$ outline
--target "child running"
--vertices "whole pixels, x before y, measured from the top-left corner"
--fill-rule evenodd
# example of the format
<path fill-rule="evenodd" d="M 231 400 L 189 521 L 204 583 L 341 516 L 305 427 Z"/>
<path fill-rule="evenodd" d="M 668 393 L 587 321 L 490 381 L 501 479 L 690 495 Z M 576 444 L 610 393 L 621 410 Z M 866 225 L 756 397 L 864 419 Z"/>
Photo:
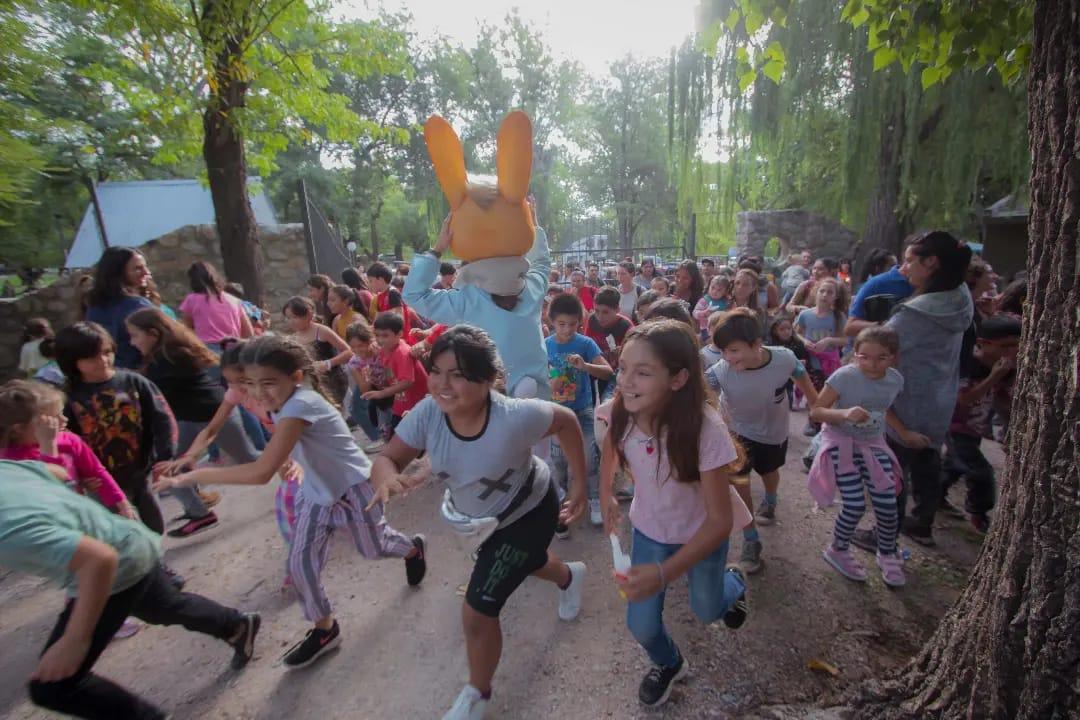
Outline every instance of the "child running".
<path fill-rule="evenodd" d="M 68 599 L 48 639 L 29 682 L 30 697 L 35 704 L 66 715 L 93 719 L 133 718 L 156 720 L 171 717 L 152 703 L 91 670 L 129 614 L 155 625 L 176 625 L 223 640 L 233 648 L 232 668 L 239 669 L 250 661 L 260 624 L 259 614 L 245 614 L 196 594 L 178 592 L 161 562 L 160 538 L 138 523 L 110 513 L 98 503 L 69 491 L 58 479 L 67 479 L 62 467 L 34 462 L 0 461 L 0 566 L 47 579 L 65 588 Z M 154 662 L 167 662 L 167 652 Z"/>
<path fill-rule="evenodd" d="M 114 368 L 115 345 L 109 333 L 97 323 L 77 322 L 59 331 L 56 339 L 57 363 L 68 379 L 70 389 L 65 410 L 72 431 L 86 442 L 138 512 L 143 523 L 159 534 L 164 532 L 165 523 L 158 503 L 150 487 L 151 470 L 156 461 L 172 459 L 175 455 L 178 431 L 172 412 L 157 386 L 144 377 L 128 370 Z"/>
<path fill-rule="evenodd" d="M 571 524 L 585 510 L 585 454 L 581 431 L 573 411 L 543 400 L 510 398 L 492 389 L 501 366 L 493 341 L 483 330 L 462 324 L 448 329 L 432 346 L 429 377 L 431 393 L 403 421 L 374 464 L 373 481 L 379 491 L 373 508 L 417 481 L 398 474 L 424 450 L 429 454 L 432 473 L 447 485 L 441 512 L 454 528 L 479 546 L 463 609 L 463 621 L 469 665 L 469 681 L 442 720 L 481 720 L 492 693 L 492 681 L 502 650 L 502 634 L 498 615 L 511 595 L 530 574 L 560 587 L 558 617 L 569 622 L 579 614 L 586 571 L 585 563 L 560 561 L 548 548 L 558 523 Z M 556 435 L 571 467 L 572 486 L 561 511 L 546 463 L 534 456 L 532 447 L 544 437 Z"/>
<path fill-rule="evenodd" d="M 723 402 L 730 415 L 734 432 L 746 451 L 746 461 L 736 473 L 736 489 L 747 507 L 753 506 L 748 477 L 752 469 L 760 475 L 765 489 L 765 496 L 757 511 L 756 524 L 769 525 L 775 523 L 778 500 L 779 470 L 786 461 L 789 412 L 785 389 L 788 380 L 794 380 L 811 402 L 818 397 L 801 362 L 786 348 L 764 346 L 760 317 L 750 308 L 738 308 L 727 313 L 717 326 L 712 341 L 723 353 L 723 359 L 704 373 L 709 385 L 723 395 Z M 763 548 L 755 523 L 751 522 L 743 530 L 744 541 L 740 564 L 749 575 L 760 571 L 764 564 L 760 556 Z"/>
<path fill-rule="evenodd" d="M 901 481 L 898 462 L 885 441 L 885 428 L 887 423 L 906 446 L 922 448 L 931 444 L 928 437 L 908 430 L 890 408 L 904 384 L 904 377 L 891 365 L 899 350 L 899 336 L 888 327 L 870 327 L 859 332 L 854 344 L 854 363 L 840 368 L 831 374 L 809 413 L 815 422 L 824 423 L 821 447 L 810 470 L 809 487 L 812 496 L 822 508 L 832 503 L 835 491 L 839 490 L 842 506 L 835 522 L 833 542 L 824 550 L 824 560 L 847 578 L 861 582 L 867 579 L 866 571 L 850 553 L 851 538 L 866 509 L 864 492 L 869 493 L 873 505 L 877 531 L 877 560 L 884 582 L 893 588 L 905 585 L 902 561 L 897 552 L 896 540 L 898 528 L 897 497 Z"/>
<path fill-rule="evenodd" d="M 137 519 L 134 510 L 115 481 L 90 448 L 80 437 L 65 429 L 67 421 L 63 413 L 65 400 L 63 393 L 52 386 L 36 382 L 13 380 L 0 387 L 0 459 L 19 461 L 39 461 L 60 466 L 66 471 L 68 486 L 79 494 L 92 496 L 115 513 L 131 519 Z"/>
<path fill-rule="evenodd" d="M 308 298 L 294 296 L 284 303 L 283 313 L 289 328 L 298 342 L 307 347 L 314 362 L 314 368 L 319 374 L 334 402 L 340 404 L 343 400 L 348 387 L 348 382 L 342 366 L 351 358 L 351 353 L 345 341 L 329 327 L 316 321 L 316 304 Z"/>
<path fill-rule="evenodd" d="M 592 377 L 607 381 L 613 374 L 612 368 L 603 357 L 596 342 L 578 332 L 583 321 L 584 309 L 578 296 L 563 293 L 552 301 L 548 311 L 555 332 L 544 340 L 550 368 L 552 400 L 573 411 L 581 427 L 586 449 L 590 523 L 596 527 L 602 524 L 596 475 L 598 468 L 594 436 L 594 405 Z M 552 469 L 557 488 L 564 491 L 566 484 L 567 460 L 556 441 L 552 448 Z M 560 538 L 567 538 L 569 531 L 568 527 L 560 525 L 557 531 Z"/>
<path fill-rule="evenodd" d="M 290 574 L 306 619 L 315 625 L 282 659 L 289 670 L 307 666 L 340 644 L 340 629 L 320 580 L 331 534 L 338 529 L 347 529 L 357 550 L 366 558 L 404 557 L 408 585 L 418 586 L 426 571 L 423 536 L 409 538 L 387 525 L 381 504 L 371 502 L 375 494 L 370 482 L 371 462 L 355 443 L 339 410 L 326 398 L 306 349 L 294 340 L 271 335 L 250 340 L 242 354 L 245 375 L 250 379 L 254 398 L 271 411 L 275 429 L 265 451 L 252 463 L 225 468 L 205 468 L 178 475 L 159 477 L 157 488 L 190 486 L 198 483 L 266 485 L 291 455 L 303 471 L 304 480 L 296 500 L 296 531 L 289 555 Z"/>
<path fill-rule="evenodd" d="M 745 578 L 737 567 L 726 568 L 729 531 L 750 521 L 750 513 L 730 488 L 728 466 L 738 463 L 739 454 L 718 411 L 709 404 L 695 334 L 686 323 L 667 319 L 648 322 L 632 330 L 621 354 L 619 384 L 612 408 L 611 427 L 604 440 L 600 488 L 606 534 L 617 533 L 621 516 L 613 492 L 616 465 L 629 468 L 635 479 L 635 492 L 629 515 L 633 533 L 630 570 L 615 580 L 629 601 L 626 620 L 630 631 L 646 651 L 653 665 L 639 685 L 639 699 L 645 706 L 658 706 L 668 699 L 674 682 L 684 677 L 690 667 L 664 626 L 663 613 L 667 586 L 685 574 L 689 579 L 689 607 L 702 622 L 711 623 L 721 618 L 730 629 L 742 626 L 748 613 Z"/>
<path fill-rule="evenodd" d="M 125 321 L 131 344 L 141 353 L 146 363 L 145 374 L 161 390 L 177 421 L 179 431 L 178 450 L 183 454 L 215 416 L 224 399 L 224 388 L 208 370 L 218 367 L 218 358 L 190 329 L 168 317 L 157 308 L 143 308 L 131 314 Z M 173 493 L 184 509 L 183 524 L 167 533 L 170 537 L 188 538 L 218 525 L 217 515 L 194 487 L 180 487 Z M 258 455 L 243 427 L 239 412 L 234 407 L 225 419 L 216 435 L 216 441 L 220 448 L 237 463 L 252 462 Z M 211 495 L 211 505 L 217 498 Z"/>
<path fill-rule="evenodd" d="M 795 333 L 792 319 L 786 315 L 781 315 L 770 325 L 769 337 L 770 345 L 785 348 L 791 351 L 796 357 L 806 367 L 809 361 L 809 355 L 804 344 Z M 784 387 L 788 397 L 789 407 L 794 410 L 796 397 L 794 391 L 794 383 L 790 379 Z M 801 399 L 801 391 L 797 395 Z"/>
<path fill-rule="evenodd" d="M 379 389 L 369 390 L 361 395 L 364 400 L 390 403 L 389 423 L 381 423 L 384 439 L 389 439 L 405 414 L 415 407 L 428 393 L 427 374 L 422 365 L 413 355 L 403 336 L 406 327 L 402 316 L 394 312 L 384 312 L 375 317 L 374 328 L 375 339 L 379 348 L 378 363 L 383 370 L 383 380 L 386 384 Z"/>

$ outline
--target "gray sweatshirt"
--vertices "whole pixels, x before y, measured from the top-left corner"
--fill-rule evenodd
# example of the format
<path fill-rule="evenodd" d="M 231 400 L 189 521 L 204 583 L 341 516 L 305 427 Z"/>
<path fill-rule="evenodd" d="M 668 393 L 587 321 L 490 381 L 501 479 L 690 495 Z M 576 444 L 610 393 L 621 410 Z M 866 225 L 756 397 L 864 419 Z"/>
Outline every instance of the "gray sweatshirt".
<path fill-rule="evenodd" d="M 893 410 L 908 429 L 927 435 L 937 448 L 944 442 L 955 405 L 959 386 L 959 363 L 963 334 L 972 322 L 974 307 L 966 283 L 953 290 L 917 295 L 899 305 L 887 324 L 900 335 L 900 348 L 898 368 L 904 378 L 904 388 L 894 402 Z"/>

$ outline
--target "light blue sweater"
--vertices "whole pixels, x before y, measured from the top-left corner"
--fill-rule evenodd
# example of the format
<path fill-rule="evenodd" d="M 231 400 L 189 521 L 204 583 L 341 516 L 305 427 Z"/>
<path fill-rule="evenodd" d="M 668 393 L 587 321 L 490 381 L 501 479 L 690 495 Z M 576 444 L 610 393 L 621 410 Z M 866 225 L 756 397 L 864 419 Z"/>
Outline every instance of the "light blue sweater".
<path fill-rule="evenodd" d="M 432 289 L 437 278 L 440 261 L 430 253 L 416 255 L 402 292 L 404 301 L 421 315 L 437 322 L 451 325 L 464 323 L 476 326 L 487 332 L 495 343 L 507 373 L 508 395 L 522 378 L 535 378 L 541 399 L 549 398 L 547 355 L 540 320 L 543 300 L 547 291 L 551 262 L 546 233 L 538 226 L 533 246 L 526 258 L 529 262 L 529 269 L 525 277 L 525 285 L 513 310 L 505 310 L 497 306 L 489 293 L 473 285 L 447 290 Z"/>

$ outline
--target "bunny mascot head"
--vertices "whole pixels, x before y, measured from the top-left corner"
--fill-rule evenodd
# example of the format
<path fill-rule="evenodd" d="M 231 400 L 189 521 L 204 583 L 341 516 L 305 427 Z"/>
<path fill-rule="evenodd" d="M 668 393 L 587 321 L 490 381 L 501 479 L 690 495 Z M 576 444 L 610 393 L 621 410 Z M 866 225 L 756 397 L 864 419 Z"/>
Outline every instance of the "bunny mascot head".
<path fill-rule="evenodd" d="M 512 295 L 521 292 L 529 265 L 523 256 L 532 248 L 535 230 L 531 209 L 526 201 L 532 166 L 532 123 L 523 111 L 513 111 L 504 119 L 496 139 L 496 177 L 467 174 L 462 143 L 451 127 L 442 117 L 432 116 L 424 125 L 425 139 L 437 178 L 451 208 L 451 250 L 459 258 L 468 261 L 459 274 L 456 284 L 473 284 L 495 295 Z"/>

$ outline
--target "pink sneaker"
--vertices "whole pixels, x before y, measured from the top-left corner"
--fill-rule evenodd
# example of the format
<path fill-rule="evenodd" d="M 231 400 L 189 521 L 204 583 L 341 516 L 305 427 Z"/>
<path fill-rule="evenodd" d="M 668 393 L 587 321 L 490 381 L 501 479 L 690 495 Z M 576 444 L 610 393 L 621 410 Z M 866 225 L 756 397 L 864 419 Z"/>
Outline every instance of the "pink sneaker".
<path fill-rule="evenodd" d="M 877 563 L 882 573 L 882 577 L 885 583 L 891 587 L 903 587 L 906 583 L 905 576 L 903 570 L 903 562 L 897 553 L 884 555 L 879 552 L 877 554 Z"/>
<path fill-rule="evenodd" d="M 845 577 L 854 581 L 861 582 L 865 582 L 867 578 L 866 571 L 855 559 L 849 549 L 841 550 L 836 550 L 831 543 L 825 550 L 823 554 L 824 560 Z"/>

